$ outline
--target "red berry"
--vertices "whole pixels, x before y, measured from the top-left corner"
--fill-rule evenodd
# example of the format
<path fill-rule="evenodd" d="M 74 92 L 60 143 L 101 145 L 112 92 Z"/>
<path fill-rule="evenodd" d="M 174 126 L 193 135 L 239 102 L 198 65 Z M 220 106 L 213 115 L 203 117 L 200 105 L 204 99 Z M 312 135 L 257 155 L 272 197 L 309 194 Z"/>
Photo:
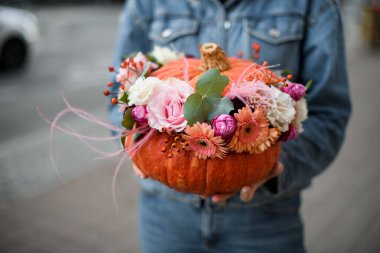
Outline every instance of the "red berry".
<path fill-rule="evenodd" d="M 112 66 L 109 66 L 108 68 L 109 72 L 112 72 L 116 69 Z"/>
<path fill-rule="evenodd" d="M 293 78 L 293 75 L 289 74 L 288 76 L 287 74 L 287 79 L 289 80 Z"/>
<path fill-rule="evenodd" d="M 261 46 L 261 45 L 257 43 L 252 43 L 251 46 L 254 50 L 258 52 L 259 50 L 260 52 Z"/>
<path fill-rule="evenodd" d="M 108 82 L 107 85 L 108 87 L 112 87 L 113 83 L 112 82 Z"/>
<path fill-rule="evenodd" d="M 104 90 L 104 94 L 105 96 L 109 96 L 110 95 L 110 91 L 108 90 Z"/>
<path fill-rule="evenodd" d="M 112 98 L 111 101 L 112 104 L 117 104 L 118 102 L 117 98 Z"/>

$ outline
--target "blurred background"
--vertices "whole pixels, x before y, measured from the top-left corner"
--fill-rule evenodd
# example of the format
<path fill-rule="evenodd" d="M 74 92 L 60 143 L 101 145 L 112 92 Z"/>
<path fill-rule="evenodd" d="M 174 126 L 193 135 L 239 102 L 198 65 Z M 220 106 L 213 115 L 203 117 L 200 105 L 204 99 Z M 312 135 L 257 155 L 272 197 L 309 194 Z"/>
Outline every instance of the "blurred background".
<path fill-rule="evenodd" d="M 60 173 L 66 184 L 62 183 L 49 162 L 49 127 L 37 114 L 37 106 L 51 120 L 64 106 L 62 92 L 71 103 L 106 121 L 106 98 L 101 94 L 108 80 L 107 66 L 112 63 L 118 20 L 122 5 L 122 0 L 0 0 L 0 252 L 139 252 L 136 220 L 138 187 L 128 161 L 118 178 L 116 189 L 120 210 L 118 214 L 112 202 L 111 181 L 118 158 L 96 160 L 87 147 L 77 139 L 58 132 L 54 133 L 53 151 Z M 310 253 L 325 252 L 339 253 L 354 252 L 380 252 L 380 186 L 379 182 L 380 170 L 380 145 L 378 129 L 380 122 L 380 93 L 378 76 L 380 69 L 380 1 L 341 1 L 346 34 L 348 62 L 354 111 L 348 130 L 345 144 L 338 158 L 326 172 L 314 180 L 313 186 L 304 192 L 303 218 L 305 222 L 306 245 Z M 63 121 L 81 133 L 108 136 L 108 131 L 69 115 Z M 114 143 L 101 144 L 105 150 L 116 151 L 119 147 Z"/>

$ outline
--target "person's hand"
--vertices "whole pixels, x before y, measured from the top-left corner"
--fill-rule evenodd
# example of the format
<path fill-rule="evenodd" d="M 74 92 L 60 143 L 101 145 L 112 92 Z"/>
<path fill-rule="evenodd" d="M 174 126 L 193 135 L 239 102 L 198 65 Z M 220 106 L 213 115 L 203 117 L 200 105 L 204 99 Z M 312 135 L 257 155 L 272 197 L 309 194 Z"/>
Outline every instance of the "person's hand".
<path fill-rule="evenodd" d="M 133 162 L 132 165 L 134 171 L 136 175 L 137 176 L 142 179 L 146 179 L 149 177 L 141 171 Z"/>
<path fill-rule="evenodd" d="M 265 183 L 270 179 L 275 177 L 281 173 L 283 172 L 284 168 L 283 164 L 279 162 L 277 162 L 273 168 L 271 172 L 268 177 L 263 180 L 256 183 L 250 186 L 246 186 L 241 189 L 240 194 L 240 199 L 244 202 L 249 202 L 253 197 L 257 189 Z M 223 204 L 224 203 L 235 194 L 217 194 L 211 196 L 212 201 L 215 203 Z"/>

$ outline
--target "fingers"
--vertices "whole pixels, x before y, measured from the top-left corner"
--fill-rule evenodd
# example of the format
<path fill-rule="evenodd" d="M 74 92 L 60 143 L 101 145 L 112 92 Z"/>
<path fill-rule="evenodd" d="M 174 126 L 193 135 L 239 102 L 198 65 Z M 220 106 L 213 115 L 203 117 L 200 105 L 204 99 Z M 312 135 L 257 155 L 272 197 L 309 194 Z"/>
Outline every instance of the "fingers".
<path fill-rule="evenodd" d="M 281 173 L 283 172 L 284 168 L 283 164 L 279 162 L 277 162 L 274 166 L 272 170 L 269 174 L 268 177 L 263 180 L 256 183 L 251 186 L 246 186 L 241 189 L 240 194 L 240 198 L 243 202 L 247 202 L 251 201 L 257 189 L 270 179 L 277 176 Z M 211 197 L 212 201 L 215 203 L 221 204 L 225 203 L 228 199 L 232 197 L 234 194 L 216 194 Z"/>
<path fill-rule="evenodd" d="M 246 186 L 242 188 L 240 192 L 240 199 L 244 202 L 249 202 L 253 197 L 256 190 L 257 189 L 253 187 L 255 186 L 249 187 L 250 186 Z"/>
<path fill-rule="evenodd" d="M 212 202 L 220 204 L 224 204 L 227 200 L 233 196 L 235 194 L 216 194 L 211 197 Z"/>
<path fill-rule="evenodd" d="M 277 162 L 275 166 L 273 168 L 270 174 L 269 175 L 267 180 L 269 180 L 269 179 L 277 176 L 283 172 L 284 168 L 283 164 L 281 162 Z"/>
<path fill-rule="evenodd" d="M 144 174 L 133 162 L 132 166 L 134 171 L 136 175 L 142 179 L 146 179 L 148 178 L 146 174 Z"/>
<path fill-rule="evenodd" d="M 240 193 L 240 198 L 243 202 L 247 202 L 251 201 L 257 189 L 267 182 L 268 180 L 277 176 L 283 172 L 284 168 L 283 164 L 279 162 L 277 162 L 268 176 L 268 177 L 263 180 L 256 183 L 251 186 L 247 186 L 243 187 Z"/>

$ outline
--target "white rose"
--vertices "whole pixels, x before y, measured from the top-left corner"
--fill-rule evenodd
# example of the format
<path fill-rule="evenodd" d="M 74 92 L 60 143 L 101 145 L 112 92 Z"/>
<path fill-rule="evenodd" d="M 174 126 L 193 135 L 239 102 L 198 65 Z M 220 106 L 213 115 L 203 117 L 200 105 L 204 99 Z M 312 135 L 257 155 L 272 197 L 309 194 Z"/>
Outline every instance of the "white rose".
<path fill-rule="evenodd" d="M 128 93 L 128 97 L 129 101 L 128 105 L 146 105 L 150 96 L 153 94 L 156 89 L 162 85 L 163 85 L 163 81 L 155 77 L 151 77 L 145 78 L 141 77 L 136 80 L 136 82 L 129 88 Z"/>
<path fill-rule="evenodd" d="M 293 123 L 298 133 L 304 132 L 303 131 L 302 122 L 307 119 L 308 112 L 306 100 L 303 98 L 297 102 L 295 106 L 296 114 Z"/>
<path fill-rule="evenodd" d="M 272 125 L 277 128 L 282 132 L 286 132 L 289 128 L 289 124 L 292 122 L 295 117 L 296 111 L 294 107 L 294 102 L 292 98 L 287 94 L 274 87 L 271 87 L 273 94 L 270 102 L 270 106 L 267 107 L 267 117 Z"/>
<path fill-rule="evenodd" d="M 183 57 L 185 55 L 182 53 L 178 54 L 175 52 L 166 47 L 160 47 L 156 45 L 155 45 L 152 52 L 150 54 L 157 59 L 157 61 L 161 63 L 161 64 L 165 64 L 171 61 L 179 59 Z"/>

